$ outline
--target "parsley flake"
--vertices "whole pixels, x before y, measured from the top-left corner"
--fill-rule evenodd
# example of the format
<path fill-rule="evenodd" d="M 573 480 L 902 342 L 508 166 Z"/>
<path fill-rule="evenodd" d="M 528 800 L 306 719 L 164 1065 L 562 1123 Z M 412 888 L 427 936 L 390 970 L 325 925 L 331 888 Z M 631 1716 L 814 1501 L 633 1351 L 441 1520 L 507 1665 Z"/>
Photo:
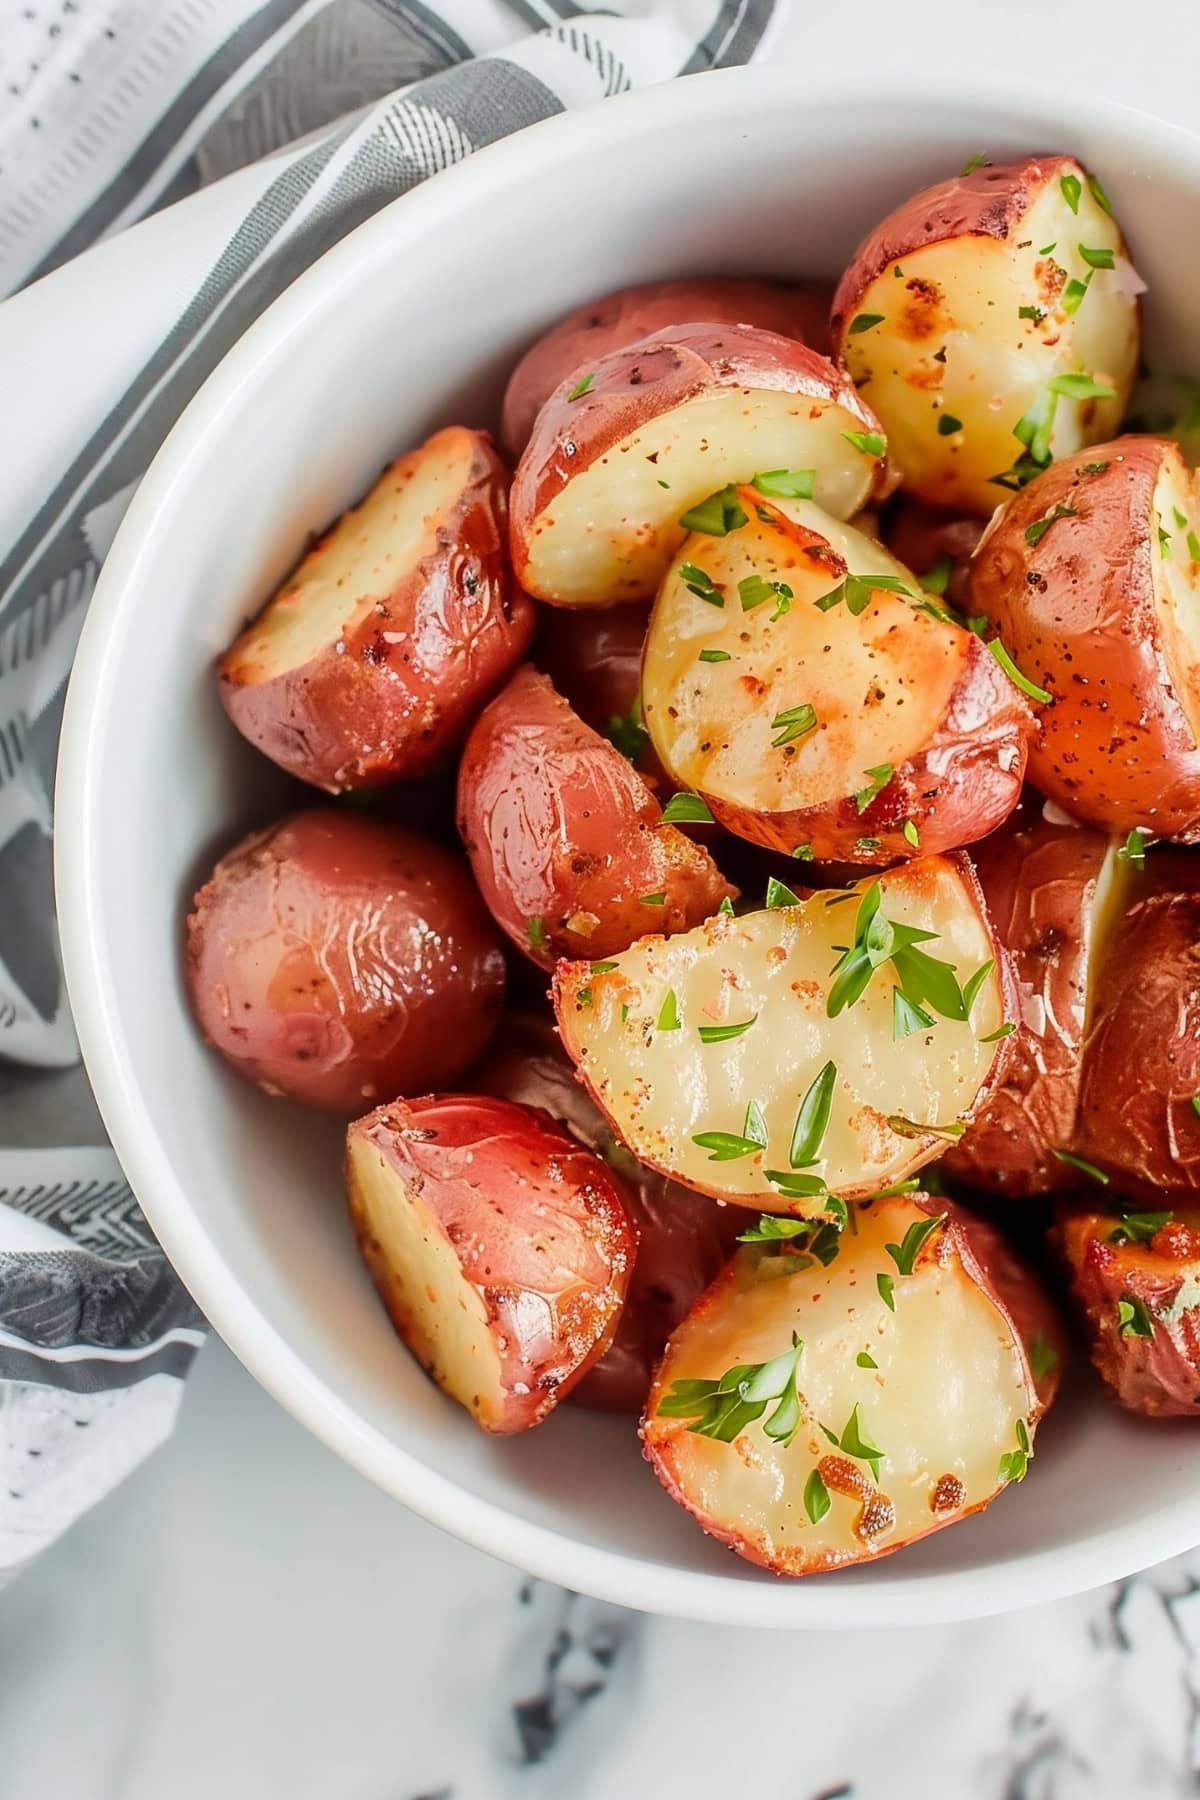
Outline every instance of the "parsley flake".
<path fill-rule="evenodd" d="M 662 817 L 663 821 L 669 823 L 713 823 L 713 816 L 707 804 L 700 795 L 689 792 L 680 792 L 670 798 L 663 810 Z"/>
<path fill-rule="evenodd" d="M 860 313 L 851 320 L 848 329 L 848 336 L 858 335 L 871 329 L 884 321 L 884 315 L 873 313 Z"/>
<path fill-rule="evenodd" d="M 812 468 L 795 470 L 781 469 L 758 472 L 753 478 L 752 484 L 757 491 L 768 497 L 812 499 L 815 491 L 816 469 Z"/>
<path fill-rule="evenodd" d="M 1105 1186 L 1109 1185 L 1111 1177 L 1092 1163 L 1070 1151 L 1058 1149 L 1052 1149 L 1051 1153 L 1058 1161 L 1079 1171 L 1098 1183 Z"/>
<path fill-rule="evenodd" d="M 1119 1299 L 1117 1306 L 1118 1333 L 1125 1338 L 1135 1338 L 1152 1339 L 1154 1335 L 1154 1323 L 1143 1301 L 1137 1297 Z"/>
<path fill-rule="evenodd" d="M 776 715 L 771 722 L 771 729 L 780 734 L 771 741 L 771 748 L 780 748 L 815 729 L 818 722 L 814 707 L 809 703 L 804 703 Z"/>
<path fill-rule="evenodd" d="M 584 396 L 593 386 L 595 375 L 593 370 L 580 379 L 567 395 L 568 402 L 572 402 Z"/>
<path fill-rule="evenodd" d="M 755 1023 L 758 1015 L 756 1014 L 741 1022 L 717 1025 L 703 1025 L 697 1028 L 700 1039 L 705 1044 L 730 1040 L 741 1036 Z"/>
<path fill-rule="evenodd" d="M 677 523 L 686 530 L 721 537 L 747 523 L 747 516 L 738 499 L 736 489 L 731 483 L 683 513 Z"/>
<path fill-rule="evenodd" d="M 1072 213 L 1077 215 L 1082 189 L 1082 184 L 1078 177 L 1073 174 L 1065 174 L 1060 179 L 1060 189 L 1064 198 Z"/>
<path fill-rule="evenodd" d="M 666 1032 L 679 1030 L 681 1026 L 676 993 L 673 989 L 669 989 L 664 997 L 657 1020 L 657 1031 Z"/>
<path fill-rule="evenodd" d="M 845 431 L 840 435 L 855 448 L 861 452 L 876 458 L 882 458 L 886 453 L 887 445 L 885 437 L 881 433 L 873 432 Z"/>

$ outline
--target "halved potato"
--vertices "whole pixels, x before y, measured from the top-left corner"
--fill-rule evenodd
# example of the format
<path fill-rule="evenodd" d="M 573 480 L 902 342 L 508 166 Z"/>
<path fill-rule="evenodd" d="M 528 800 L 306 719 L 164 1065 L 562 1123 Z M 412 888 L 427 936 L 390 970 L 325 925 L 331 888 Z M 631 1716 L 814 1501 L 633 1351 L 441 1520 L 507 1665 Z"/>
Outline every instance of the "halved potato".
<path fill-rule="evenodd" d="M 350 1213 L 360 1249 L 397 1331 L 430 1376 L 488 1432 L 511 1433 L 537 1425 L 605 1350 L 612 1338 L 634 1264 L 637 1241 L 620 1186 L 608 1167 L 537 1109 L 486 1096 L 454 1095 L 392 1102 L 350 1125 L 347 1135 L 346 1170 Z"/>
<path fill-rule="evenodd" d="M 1038 709 L 1042 731 L 1030 749 L 1030 777 L 1039 789 L 1080 817 L 1122 834 L 1132 829 L 1194 842 L 1200 837 L 1200 492 L 1172 441 L 1127 436 L 1058 462 L 1011 500 L 982 539 L 971 566 L 972 609 L 989 616 L 1024 675 L 1051 695 Z"/>
<path fill-rule="evenodd" d="M 1163 884 L 1146 873 L 1111 938 L 1097 974 L 1095 997 L 1084 1042 L 1081 1102 L 1073 1149 L 1111 1176 L 1118 1192 L 1145 1194 L 1153 1207 L 1161 1196 L 1200 1192 L 1200 897 L 1193 874 L 1190 888 L 1168 886 L 1175 872 L 1168 863 Z"/>
<path fill-rule="evenodd" d="M 1082 1080 L 1082 1046 L 1088 1005 L 1106 942 L 1120 915 L 1134 872 L 1118 841 L 1075 822 L 1032 797 L 1001 829 L 973 848 L 971 855 L 997 936 L 1010 954 L 1020 996 L 1009 1066 L 961 1141 L 946 1153 L 946 1171 L 974 1185 L 1017 1197 L 1063 1190 L 1078 1183 L 1078 1173 L 1053 1153 L 1073 1148 Z"/>
<path fill-rule="evenodd" d="M 719 277 L 656 281 L 624 289 L 582 305 L 560 320 L 531 346 L 515 367 L 506 387 L 502 411 L 501 442 L 515 462 L 528 441 L 538 411 L 556 387 L 568 378 L 581 380 L 607 353 L 690 320 L 712 320 L 756 326 L 808 344 L 825 354 L 828 349 L 830 289 L 819 283 L 788 284 L 749 279 Z"/>
<path fill-rule="evenodd" d="M 255 746 L 292 774 L 330 792 L 374 786 L 423 771 L 464 736 L 472 717 L 520 658 L 532 634 L 534 608 L 510 580 L 505 551 L 507 474 L 485 433 L 453 426 L 387 468 L 365 499 L 335 522 L 221 659 L 218 667 L 220 696 L 234 724 Z"/>
<path fill-rule="evenodd" d="M 845 519 L 889 486 L 884 441 L 874 414 L 843 375 L 820 353 L 767 330 L 709 322 L 684 326 L 600 358 L 586 384 L 564 381 L 544 404 L 515 475 L 510 500 L 512 559 L 517 578 L 530 593 L 559 605 L 605 605 L 652 595 L 688 528 L 679 521 L 710 498 L 716 526 L 723 529 L 717 495 L 727 484 L 748 481 L 758 472 L 812 472 L 815 496 L 825 510 Z"/>
<path fill-rule="evenodd" d="M 831 321 L 834 345 L 883 423 L 905 490 L 933 503 L 988 516 L 1005 493 L 1040 465 L 1110 436 L 1119 426 L 1135 379 L 1139 352 L 1138 280 L 1103 191 L 1073 158 L 1050 155 L 1003 166 L 979 168 L 920 192 L 897 208 L 863 241 L 838 285 Z"/>
<path fill-rule="evenodd" d="M 564 1046 L 615 1132 L 639 1159 L 700 1191 L 739 1204 L 810 1215 L 826 1210 L 830 1194 L 856 1199 L 911 1176 L 954 1141 L 1004 1068 L 1005 1042 L 1000 1033 L 1016 998 L 1003 952 L 993 939 L 977 884 L 964 860 L 946 858 L 901 865 L 870 884 L 743 916 L 719 915 L 674 938 L 644 938 L 599 972 L 589 963 L 559 963 L 553 995 Z M 962 1005 L 961 988 L 973 980 L 973 1006 Z"/>
<path fill-rule="evenodd" d="M 471 1089 L 542 1109 L 605 1160 L 618 1176 L 638 1238 L 637 1258 L 613 1342 L 569 1396 L 573 1405 L 639 1415 L 644 1407 L 653 1371 L 669 1336 L 730 1255 L 747 1222 L 742 1210 L 719 1205 L 638 1162 L 618 1139 L 577 1078 L 550 1019 L 510 1014 L 503 1020 L 490 1050 L 466 1078 Z"/>
<path fill-rule="evenodd" d="M 643 664 L 642 713 L 661 761 L 675 781 L 702 794 L 719 823 L 753 842 L 809 858 L 871 865 L 955 848 L 994 830 L 1020 799 L 1032 718 L 1028 703 L 979 638 L 952 622 L 938 602 L 924 598 L 915 578 L 878 545 L 805 502 L 769 502 L 748 486 L 737 490 L 747 522 L 720 539 L 690 536 L 669 568 L 654 609 Z"/>
<path fill-rule="evenodd" d="M 514 943 L 543 968 L 562 955 L 608 957 L 648 931 L 679 931 L 698 923 L 735 894 L 707 852 L 662 818 L 662 807 L 629 761 L 607 740 L 583 724 L 544 676 L 526 665 L 477 719 L 463 754 L 458 783 L 458 824 L 477 882 L 492 915 Z"/>
<path fill-rule="evenodd" d="M 779 1573 L 798 1576 L 874 1559 L 979 1511 L 1028 1470 L 1036 1427 L 1056 1388 L 1063 1341 L 1049 1303 L 990 1228 L 947 1201 L 916 1194 L 855 1210 L 854 1227 L 818 1257 L 789 1248 L 742 1249 L 673 1335 L 657 1373 L 642 1426 L 645 1452 L 663 1486 L 711 1534 L 740 1555 Z"/>
<path fill-rule="evenodd" d="M 1066 1262 L 1095 1367 L 1123 1407 L 1150 1416 L 1200 1416 L 1200 1204 L 1173 1206 L 1168 1195 L 1141 1212 L 1129 1207 L 1098 1210 L 1082 1198 L 1061 1212 L 1056 1235 Z"/>

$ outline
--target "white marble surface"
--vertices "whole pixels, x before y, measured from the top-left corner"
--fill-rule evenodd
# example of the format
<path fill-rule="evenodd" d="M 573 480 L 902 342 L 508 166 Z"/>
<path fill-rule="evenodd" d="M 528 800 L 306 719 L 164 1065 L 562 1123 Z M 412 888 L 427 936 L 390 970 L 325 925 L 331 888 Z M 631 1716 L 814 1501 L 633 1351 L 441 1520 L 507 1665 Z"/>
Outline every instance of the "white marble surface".
<path fill-rule="evenodd" d="M 1185 1567 L 1173 1564 L 1120 1590 L 957 1629 L 830 1635 L 727 1632 L 624 1613 L 532 1583 L 412 1518 L 331 1457 L 275 1406 L 216 1342 L 200 1354 L 174 1440 L 7 1592 L 0 1603 L 0 1800 L 559 1800 L 717 1800 L 735 1794 L 762 1800 L 1156 1800 L 1195 1792 L 1200 1779 L 1200 1593 Z"/>
<path fill-rule="evenodd" d="M 1111 1591 L 977 1625 L 868 1635 L 734 1633 L 634 1616 L 534 1584 L 413 1519 L 332 1458 L 273 1404 L 216 1342 L 199 1356 L 174 1439 L 0 1598 L 0 1800 L 547 1800 L 725 1800 L 1127 1800 L 1151 1800 L 1200 1792 L 1200 1554 Z M 869 86 L 871 68 L 909 69 L 921 90 L 953 83 L 956 70 L 979 63 L 1014 82 L 1066 80 L 1188 122 L 1192 114 L 1200 35 L 1196 0 L 1159 0 L 1136 15 L 1094 0 L 963 0 L 860 0 L 851 8 L 800 9 L 777 53 L 810 64 L 835 57 Z"/>

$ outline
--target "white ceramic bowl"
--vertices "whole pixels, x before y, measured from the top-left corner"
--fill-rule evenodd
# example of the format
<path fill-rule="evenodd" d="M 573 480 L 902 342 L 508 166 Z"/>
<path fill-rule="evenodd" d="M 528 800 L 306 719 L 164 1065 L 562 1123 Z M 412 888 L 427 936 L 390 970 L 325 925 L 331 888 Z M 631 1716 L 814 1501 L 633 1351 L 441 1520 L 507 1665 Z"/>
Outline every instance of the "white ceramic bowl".
<path fill-rule="evenodd" d="M 427 1382 L 394 1336 L 358 1259 L 343 1211 L 337 1129 L 260 1095 L 227 1073 L 197 1040 L 180 985 L 180 916 L 206 852 L 276 803 L 277 781 L 224 721 L 211 675 L 212 658 L 291 563 L 306 536 L 364 489 L 383 461 L 442 422 L 491 420 L 506 370 L 528 339 L 572 304 L 631 280 L 690 272 L 837 273 L 863 231 L 910 191 L 957 168 L 969 154 L 1069 150 L 1102 172 L 1150 287 L 1148 351 L 1161 364 L 1183 356 L 1200 309 L 1200 234 L 1182 229 L 1200 205 L 1200 139 L 1060 86 L 1040 99 L 953 87 L 917 95 L 908 86 L 856 95 L 853 82 L 808 71 L 704 75 L 559 117 L 479 153 L 364 224 L 296 283 L 228 355 L 178 424 L 142 484 L 108 559 L 82 635 L 67 707 L 58 793 L 59 901 L 69 986 L 85 1057 L 115 1148 L 162 1243 L 214 1325 L 266 1387 L 340 1455 L 419 1513 L 480 1547 L 555 1581 L 636 1607 L 744 1625 L 856 1625 L 966 1617 L 1075 1591 L 1200 1544 L 1200 1432 L 1120 1417 L 1081 1381 L 1043 1427 L 1032 1477 L 982 1516 L 868 1568 L 793 1584 L 762 1575 L 709 1542 L 653 1481 L 630 1423 L 564 1408 L 524 1440 L 490 1441 Z"/>

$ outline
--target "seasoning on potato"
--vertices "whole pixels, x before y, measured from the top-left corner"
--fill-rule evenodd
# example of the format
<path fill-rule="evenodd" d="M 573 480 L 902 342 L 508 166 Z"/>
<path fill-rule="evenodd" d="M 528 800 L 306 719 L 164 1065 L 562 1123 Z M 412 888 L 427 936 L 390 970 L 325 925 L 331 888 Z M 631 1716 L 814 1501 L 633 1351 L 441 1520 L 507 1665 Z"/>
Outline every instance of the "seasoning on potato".
<path fill-rule="evenodd" d="M 506 559 L 507 474 L 485 433 L 453 426 L 387 468 L 364 500 L 334 523 L 219 661 L 219 694 L 236 726 L 254 745 L 293 775 L 330 793 L 365 788 L 423 773 L 463 739 L 474 714 L 521 657 L 533 631 L 533 607 L 511 580 Z"/>
<path fill-rule="evenodd" d="M 195 897 L 187 923 L 186 972 L 189 1000 L 204 1037 L 243 1076 L 266 1091 L 349 1116 L 385 1097 L 455 1081 L 487 1044 L 503 1005 L 506 981 L 503 951 L 462 858 L 413 832 L 331 808 L 300 812 L 245 839 L 221 859 Z"/>
<path fill-rule="evenodd" d="M 637 1253 L 637 1236 L 614 1172 L 537 1109 L 489 1096 L 458 1094 L 391 1102 L 349 1126 L 346 1163 L 350 1214 L 361 1250 L 397 1331 L 437 1384 L 490 1432 L 513 1433 L 538 1425 L 605 1351 L 613 1336 Z"/>

